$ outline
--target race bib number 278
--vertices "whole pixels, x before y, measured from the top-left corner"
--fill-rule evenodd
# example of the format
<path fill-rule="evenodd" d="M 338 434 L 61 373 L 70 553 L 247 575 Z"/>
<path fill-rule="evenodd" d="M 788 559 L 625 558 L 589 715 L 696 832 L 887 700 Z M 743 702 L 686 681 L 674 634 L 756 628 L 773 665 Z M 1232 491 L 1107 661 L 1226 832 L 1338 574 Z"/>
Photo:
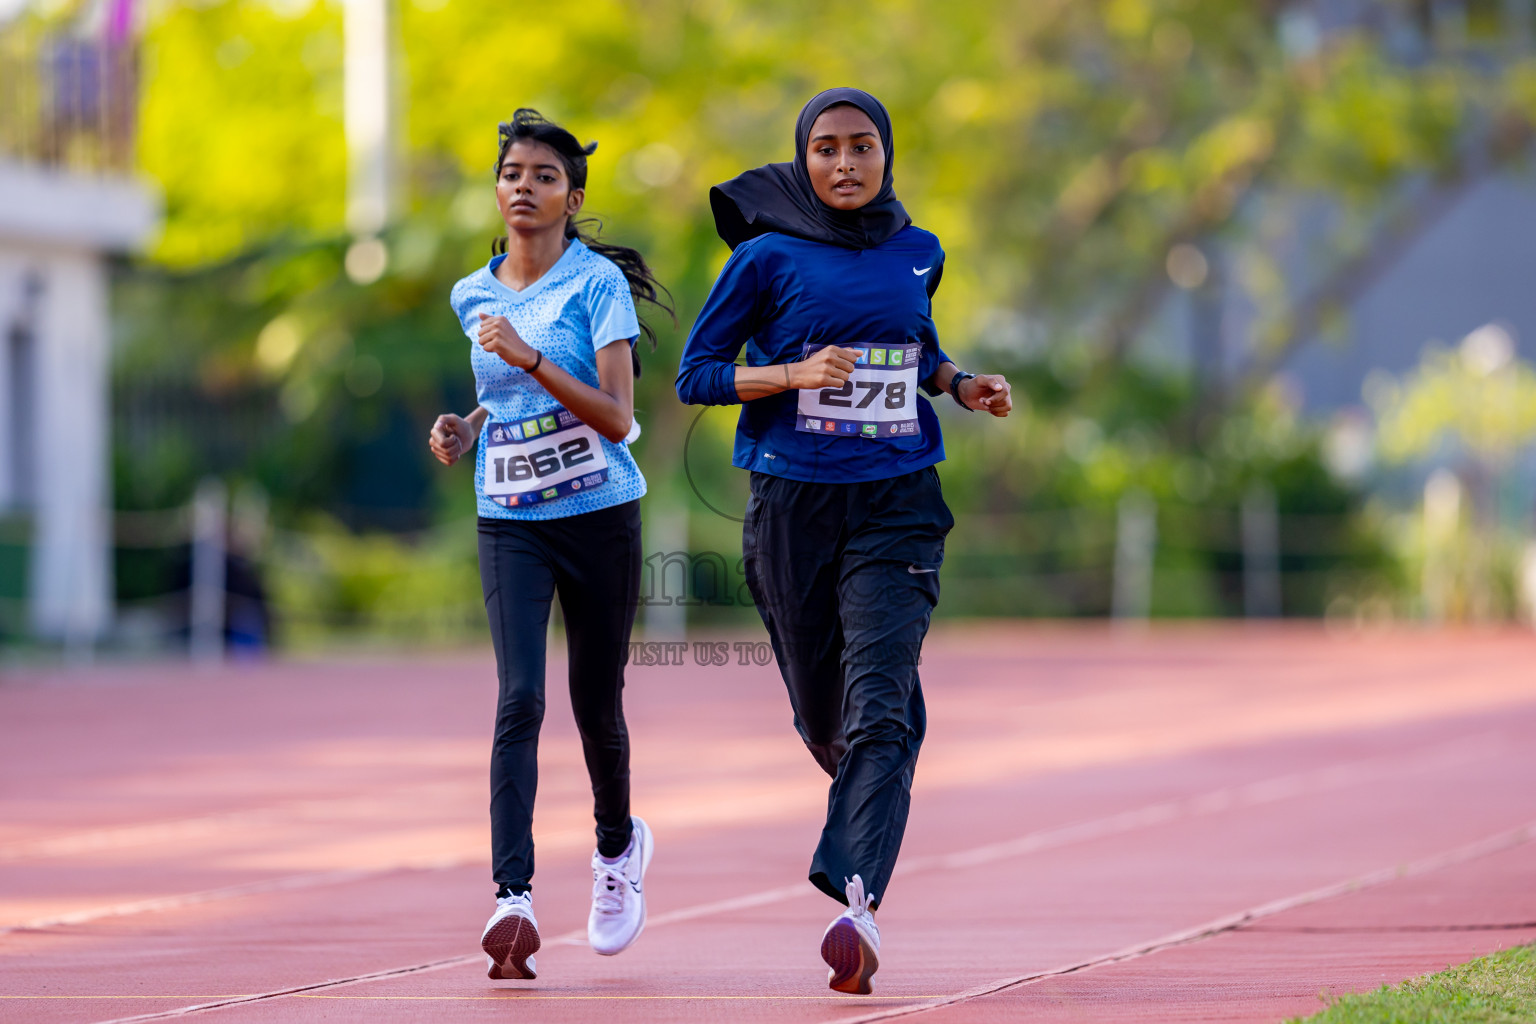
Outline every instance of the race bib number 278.
<path fill-rule="evenodd" d="M 795 430 L 835 437 L 863 437 L 873 439 L 893 439 L 920 433 L 916 407 L 919 345 L 853 345 L 861 354 L 849 379 L 839 388 L 799 391 Z M 806 345 L 802 357 L 807 358 L 825 345 Z"/>

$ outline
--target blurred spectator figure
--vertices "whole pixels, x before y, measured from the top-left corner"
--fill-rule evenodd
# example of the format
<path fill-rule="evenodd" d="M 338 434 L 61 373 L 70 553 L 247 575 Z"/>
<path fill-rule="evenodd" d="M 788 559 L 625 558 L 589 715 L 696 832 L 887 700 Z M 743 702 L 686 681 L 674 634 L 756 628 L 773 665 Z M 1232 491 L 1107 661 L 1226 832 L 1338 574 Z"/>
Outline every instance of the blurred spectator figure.
<path fill-rule="evenodd" d="M 268 600 L 257 562 L 232 546 L 226 557 L 226 590 L 224 635 L 226 654 L 236 660 L 250 660 L 263 656 L 271 643 L 271 622 Z"/>
<path fill-rule="evenodd" d="M 237 660 L 247 660 L 262 657 L 270 646 L 272 637 L 269 601 L 262 577 L 260 555 L 266 544 L 268 529 L 266 494 L 258 488 L 250 486 L 237 490 L 231 512 L 225 566 L 225 609 L 224 638 L 226 655 Z"/>
<path fill-rule="evenodd" d="M 244 661 L 262 657 L 273 641 L 269 596 L 263 577 L 260 558 L 268 533 L 266 496 L 254 486 L 238 489 L 226 514 L 222 484 L 214 487 L 221 529 L 214 531 L 214 549 L 199 551 L 196 530 L 190 542 L 178 548 L 170 581 L 171 592 L 178 595 L 172 638 L 177 642 L 187 644 L 194 657 L 226 657 Z M 215 643 L 211 651 L 199 651 L 207 641 L 201 638 L 196 621 L 207 598 L 197 595 L 200 573 L 198 558 L 215 557 L 215 565 L 222 561 L 222 595 L 213 597 L 212 609 L 222 623 L 222 644 Z"/>

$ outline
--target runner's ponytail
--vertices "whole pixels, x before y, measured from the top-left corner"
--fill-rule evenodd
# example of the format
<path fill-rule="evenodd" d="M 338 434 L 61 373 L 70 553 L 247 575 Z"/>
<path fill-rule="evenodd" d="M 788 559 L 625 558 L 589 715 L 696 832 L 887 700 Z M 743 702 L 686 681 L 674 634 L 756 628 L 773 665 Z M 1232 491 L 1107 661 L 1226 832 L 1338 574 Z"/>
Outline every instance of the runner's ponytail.
<path fill-rule="evenodd" d="M 543 143 L 560 156 L 572 188 L 585 188 L 587 177 L 587 157 L 597 149 L 596 141 L 582 146 L 570 132 L 530 108 L 518 108 L 510 122 L 499 123 L 499 150 L 494 172 L 498 176 L 507 152 L 513 143 L 525 140 Z M 615 263 L 624 274 L 637 307 L 643 300 L 666 312 L 676 322 L 670 292 L 657 280 L 639 250 L 597 240 L 602 224 L 592 217 L 578 221 L 573 217 L 566 222 L 565 237 L 580 240 L 590 249 Z M 654 351 L 657 334 L 645 319 L 640 318 L 640 330 Z M 503 234 L 491 242 L 493 255 L 506 252 L 507 239 Z M 639 354 L 632 349 L 632 359 L 636 378 L 640 376 Z"/>

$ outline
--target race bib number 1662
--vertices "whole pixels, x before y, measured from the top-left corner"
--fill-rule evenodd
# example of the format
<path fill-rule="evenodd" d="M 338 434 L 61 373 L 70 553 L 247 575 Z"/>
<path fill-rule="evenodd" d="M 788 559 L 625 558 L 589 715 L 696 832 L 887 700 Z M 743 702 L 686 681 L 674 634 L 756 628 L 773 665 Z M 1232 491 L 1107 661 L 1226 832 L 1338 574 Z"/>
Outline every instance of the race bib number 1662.
<path fill-rule="evenodd" d="M 516 423 L 486 422 L 480 438 L 485 451 L 484 494 L 499 504 L 510 507 L 541 503 L 603 485 L 608 479 L 608 462 L 598 433 L 567 410 L 560 407 Z"/>

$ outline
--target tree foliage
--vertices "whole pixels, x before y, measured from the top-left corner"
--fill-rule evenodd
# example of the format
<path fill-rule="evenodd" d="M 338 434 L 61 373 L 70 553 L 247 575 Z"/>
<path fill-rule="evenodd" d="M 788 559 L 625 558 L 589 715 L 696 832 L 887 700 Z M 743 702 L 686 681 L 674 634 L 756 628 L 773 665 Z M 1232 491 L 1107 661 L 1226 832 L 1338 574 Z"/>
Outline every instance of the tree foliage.
<path fill-rule="evenodd" d="M 1536 370 L 1514 355 L 1512 339 L 1500 326 L 1490 324 L 1468 335 L 1455 350 L 1429 346 L 1419 366 L 1398 382 L 1385 375 L 1374 378 L 1368 391 L 1378 419 L 1382 453 L 1389 461 L 1400 462 L 1427 458 L 1449 444 L 1488 468 L 1505 466 L 1514 455 L 1536 440 Z"/>
<path fill-rule="evenodd" d="M 755 164 L 788 158 L 796 110 L 818 88 L 854 83 L 882 97 L 894 116 L 897 191 L 919 224 L 938 233 L 949 255 L 934 314 L 950 351 L 1008 370 L 1020 381 L 1024 410 L 1010 423 L 950 427 L 953 488 L 997 510 L 1049 495 L 1110 502 L 1126 487 L 1174 488 L 1211 472 L 1226 483 L 1183 491 L 1225 501 L 1247 472 L 1220 447 L 1255 421 L 1275 361 L 1322 328 L 1389 241 L 1415 223 L 1423 197 L 1473 179 L 1521 152 L 1536 105 L 1536 65 L 1490 33 L 1446 45 L 1422 5 L 1382 1 L 1357 25 L 1321 32 L 1286 5 L 1209 0 L 964 0 L 939 8 L 909 0 L 871 5 L 805 0 L 571 4 L 537 18 L 485 0 L 401 0 L 396 7 L 399 206 L 384 276 L 363 286 L 345 275 L 341 5 L 296 0 L 209 0 L 155 8 L 144 38 L 141 164 L 166 189 L 167 228 L 151 259 L 123 274 L 121 393 L 126 404 L 169 381 L 216 410 L 244 404 L 269 413 L 237 446 L 284 511 L 323 507 L 359 521 L 396 523 L 366 510 L 468 511 L 464 480 L 437 472 L 419 441 L 434 413 L 470 402 L 466 344 L 445 304 L 450 283 L 482 262 L 498 226 L 491 190 L 497 122 L 530 105 L 601 145 L 591 163 L 587 208 L 615 239 L 643 250 L 678 300 L 679 326 L 664 323 L 636 398 L 647 433 L 636 450 L 657 494 L 682 490 L 684 447 L 696 414 L 677 405 L 670 386 L 682 338 L 726 254 L 707 213 L 707 187 Z M 1185 428 L 1204 395 L 1185 381 L 1124 366 L 1124 357 L 1173 289 L 1200 276 L 1198 250 L 1214 240 L 1242 254 L 1243 286 L 1259 313 L 1249 345 L 1253 376 L 1233 426 L 1197 434 Z M 148 427 L 118 481 L 130 504 L 173 501 L 209 463 L 208 447 Z M 733 417 L 716 411 L 697 421 L 689 448 L 700 487 L 740 487 L 723 467 Z M 1330 213 L 1307 235 L 1273 197 L 1312 197 Z M 1290 275 L 1280 253 L 1305 244 L 1307 274 Z M 1298 426 L 1294 451 L 1316 468 L 1315 446 Z"/>

